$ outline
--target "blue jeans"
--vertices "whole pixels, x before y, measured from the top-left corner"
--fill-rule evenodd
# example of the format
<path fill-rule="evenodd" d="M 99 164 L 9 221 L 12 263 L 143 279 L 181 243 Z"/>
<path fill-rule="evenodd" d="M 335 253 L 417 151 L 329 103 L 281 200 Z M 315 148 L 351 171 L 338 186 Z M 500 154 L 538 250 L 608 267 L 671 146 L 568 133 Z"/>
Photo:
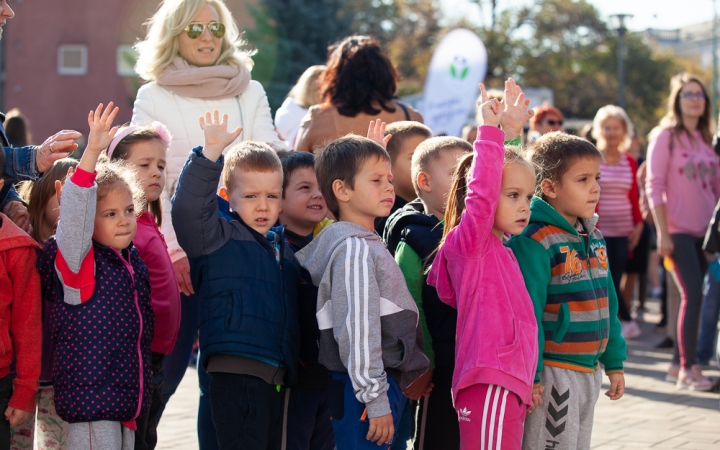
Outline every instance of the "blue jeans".
<path fill-rule="evenodd" d="M 717 335 L 717 326 L 720 313 L 720 282 L 713 273 L 713 265 L 718 265 L 717 260 L 710 264 L 705 281 L 705 293 L 701 313 L 700 333 L 698 343 L 696 356 L 699 364 L 704 365 L 708 363 L 715 351 L 715 339 Z"/>
<path fill-rule="evenodd" d="M 347 373 L 341 372 L 332 372 L 331 391 L 331 412 L 333 416 L 332 423 L 334 430 L 337 450 L 390 450 L 390 445 L 384 444 L 380 446 L 366 439 L 369 428 L 369 419 L 360 420 L 366 406 L 355 397 L 351 380 Z M 387 392 L 394 424 L 395 430 L 400 430 L 401 426 L 400 422 L 406 405 L 406 399 L 397 383 L 392 378 L 387 377 L 389 388 Z M 397 431 L 392 442 L 398 438 Z"/>
<path fill-rule="evenodd" d="M 198 311 L 199 301 L 196 295 L 185 296 L 181 294 L 181 322 L 177 341 L 172 353 L 166 356 L 164 363 L 164 382 L 162 393 L 164 403 L 158 414 L 157 422 L 159 423 L 166 405 L 170 398 L 175 392 L 186 372 L 198 327 Z M 215 450 L 219 449 L 212 417 L 209 395 L 209 387 L 211 378 L 202 367 L 198 366 L 198 371 L 200 390 L 200 396 L 197 425 L 199 446 L 200 450 Z"/>

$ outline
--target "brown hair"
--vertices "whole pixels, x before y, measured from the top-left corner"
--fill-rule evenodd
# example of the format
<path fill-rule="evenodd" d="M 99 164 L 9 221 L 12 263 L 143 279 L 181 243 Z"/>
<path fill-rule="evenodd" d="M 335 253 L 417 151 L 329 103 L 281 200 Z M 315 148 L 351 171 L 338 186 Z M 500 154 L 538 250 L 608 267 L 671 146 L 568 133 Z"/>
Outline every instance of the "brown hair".
<path fill-rule="evenodd" d="M 244 141 L 231 148 L 225 156 L 225 161 L 222 176 L 223 187 L 229 191 L 232 191 L 235 180 L 233 176 L 236 171 L 255 172 L 283 172 L 281 161 L 275 151 L 268 145 L 264 143 L 251 141 Z"/>
<path fill-rule="evenodd" d="M 712 140 L 711 121 L 712 117 L 711 112 L 711 100 L 704 85 L 700 79 L 687 73 L 682 73 L 672 77 L 670 85 L 670 92 L 667 105 L 668 112 L 660 122 L 660 128 L 671 130 L 674 137 L 678 137 L 682 133 L 687 133 L 689 138 L 693 138 L 684 126 L 682 118 L 682 112 L 680 104 L 681 100 L 681 92 L 684 86 L 691 82 L 695 82 L 700 86 L 705 98 L 705 108 L 703 114 L 700 118 L 698 124 L 698 128 L 704 142 L 710 145 Z"/>
<path fill-rule="evenodd" d="M 467 195 L 467 178 L 474 159 L 474 153 L 469 153 L 459 159 L 456 171 L 454 175 L 449 194 L 444 218 L 445 226 L 444 224 L 443 237 L 437 249 L 441 248 L 449 232 L 458 225 L 465 209 L 465 199 Z"/>
<path fill-rule="evenodd" d="M 296 171 L 305 168 L 310 168 L 314 170 L 314 155 L 311 153 L 299 151 L 290 151 L 282 150 L 277 153 L 282 165 L 283 173 L 283 183 L 282 187 L 283 191 L 282 198 L 285 198 L 285 191 L 288 187 L 291 176 Z"/>
<path fill-rule="evenodd" d="M 421 143 L 417 148 L 413 156 L 411 166 L 411 175 L 413 186 L 417 195 L 420 196 L 421 191 L 417 183 L 417 177 L 420 172 L 426 171 L 431 164 L 441 158 L 444 151 L 455 149 L 459 149 L 472 154 L 473 148 L 471 144 L 465 140 L 454 137 L 433 137 Z"/>
<path fill-rule="evenodd" d="M 131 194 L 133 201 L 136 215 L 139 215 L 143 210 L 146 203 L 143 189 L 138 179 L 136 171 L 134 167 L 122 160 L 117 160 L 109 161 L 107 157 L 103 156 L 96 167 L 97 174 L 95 180 L 97 187 L 97 201 L 100 201 L 111 192 L 117 190 L 125 190 Z"/>
<path fill-rule="evenodd" d="M 158 140 L 167 150 L 167 146 L 166 142 L 160 134 L 152 127 L 145 127 L 129 134 L 121 139 L 117 144 L 111 156 L 110 160 L 115 161 L 119 160 L 124 161 L 129 157 L 131 148 L 138 143 L 153 140 Z M 162 200 L 159 198 L 154 201 L 147 203 L 148 211 L 153 214 L 158 227 L 162 227 Z"/>
<path fill-rule="evenodd" d="M 407 139 L 413 136 L 420 136 L 426 139 L 430 138 L 433 135 L 431 129 L 419 122 L 413 121 L 398 121 L 387 125 L 385 132 L 385 136 L 392 135 L 391 139 L 387 144 L 387 148 L 386 149 L 391 158 L 391 162 L 394 163 L 401 150 L 403 145 Z"/>
<path fill-rule="evenodd" d="M 585 139 L 558 131 L 544 134 L 530 147 L 529 154 L 530 161 L 537 167 L 536 176 L 536 195 L 543 197 L 541 186 L 542 181 L 546 179 L 559 183 L 564 175 L 577 160 L 587 158 L 603 159 L 602 155 L 594 145 Z"/>
<path fill-rule="evenodd" d="M 349 188 L 354 189 L 355 178 L 365 161 L 374 158 L 390 161 L 390 157 L 385 149 L 375 142 L 369 139 L 354 135 L 348 135 L 332 142 L 316 156 L 315 169 L 321 192 L 329 209 L 336 218 L 340 220 L 339 211 L 339 204 L 333 190 L 333 183 L 337 180 L 343 181 Z"/>
<path fill-rule="evenodd" d="M 18 108 L 12 108 L 6 115 L 4 125 L 7 138 L 11 146 L 18 147 L 22 147 L 30 145 L 32 142 L 32 136 L 29 129 L 29 122 L 26 117 L 22 114 Z"/>
<path fill-rule="evenodd" d="M 343 116 L 354 117 L 361 112 L 374 116 L 380 114 L 382 110 L 393 112 L 397 109 L 391 103 L 396 94 L 398 79 L 397 72 L 388 56 L 382 49 L 379 42 L 372 36 L 355 35 L 347 37 L 329 48 L 327 67 L 320 80 L 323 101 L 330 103 L 337 108 L 338 112 Z M 379 105 L 381 109 L 377 109 L 374 105 Z"/>
<path fill-rule="evenodd" d="M 54 162 L 50 169 L 47 170 L 40 179 L 34 182 L 30 181 L 23 182 L 19 190 L 20 195 L 28 204 L 28 212 L 33 230 L 32 237 L 40 243 L 44 242 L 43 237 L 39 235 L 44 217 L 44 210 L 50 198 L 56 194 L 55 187 L 55 181 L 61 181 L 64 185 L 69 169 L 77 167 L 79 161 L 69 158 L 64 158 Z"/>

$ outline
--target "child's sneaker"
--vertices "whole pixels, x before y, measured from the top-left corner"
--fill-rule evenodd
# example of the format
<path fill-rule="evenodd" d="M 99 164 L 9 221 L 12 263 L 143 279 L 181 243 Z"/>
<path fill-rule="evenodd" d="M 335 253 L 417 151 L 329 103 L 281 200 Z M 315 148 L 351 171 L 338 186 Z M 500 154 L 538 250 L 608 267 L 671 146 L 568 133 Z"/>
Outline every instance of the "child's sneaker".
<path fill-rule="evenodd" d="M 680 370 L 680 366 L 676 364 L 671 364 L 666 375 L 665 379 L 667 382 L 676 383 L 678 380 L 678 378 Z"/>
<path fill-rule="evenodd" d="M 713 385 L 712 381 L 708 378 L 703 376 L 699 365 L 696 364 L 692 366 L 689 371 L 684 368 L 681 369 L 678 377 L 676 387 L 680 389 L 687 389 L 697 391 L 708 391 L 712 389 Z"/>
<path fill-rule="evenodd" d="M 641 336 L 642 333 L 636 321 L 633 321 L 627 322 L 621 322 L 621 326 L 622 328 L 621 333 L 624 339 L 628 340 L 635 339 Z"/>

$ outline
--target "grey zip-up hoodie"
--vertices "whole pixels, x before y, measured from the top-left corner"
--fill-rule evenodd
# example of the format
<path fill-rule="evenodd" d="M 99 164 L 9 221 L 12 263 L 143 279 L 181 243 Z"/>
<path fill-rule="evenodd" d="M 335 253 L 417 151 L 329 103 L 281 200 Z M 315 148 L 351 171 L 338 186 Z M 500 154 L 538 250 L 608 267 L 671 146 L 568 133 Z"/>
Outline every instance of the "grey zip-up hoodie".
<path fill-rule="evenodd" d="M 387 393 L 388 388 L 387 375 L 393 377 L 403 390 L 429 369 L 429 361 L 423 352 L 423 337 L 416 305 L 406 286 L 402 272 L 378 236 L 355 223 L 339 221 L 327 227 L 308 245 L 296 254 L 297 261 L 311 273 L 314 284 L 318 286 L 317 319 L 320 331 L 319 362 L 332 371 L 347 372 L 351 378 L 356 398 L 365 404 L 370 418 L 391 414 Z"/>

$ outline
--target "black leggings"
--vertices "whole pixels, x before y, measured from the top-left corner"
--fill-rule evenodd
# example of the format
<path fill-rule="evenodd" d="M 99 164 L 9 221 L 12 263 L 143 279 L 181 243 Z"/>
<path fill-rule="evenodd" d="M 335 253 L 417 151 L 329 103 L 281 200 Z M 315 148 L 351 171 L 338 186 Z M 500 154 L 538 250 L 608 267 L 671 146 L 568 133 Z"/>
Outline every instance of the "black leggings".
<path fill-rule="evenodd" d="M 677 340 L 673 360 L 674 364 L 679 364 L 688 369 L 696 363 L 696 353 L 700 315 L 703 297 L 702 292 L 703 279 L 707 269 L 707 262 L 702 249 L 703 238 L 699 238 L 685 234 L 670 234 L 674 249 L 672 257 L 673 267 L 672 274 L 681 295 L 680 305 L 677 322 Z"/>
<path fill-rule="evenodd" d="M 618 303 L 618 316 L 621 321 L 630 322 L 632 318 L 620 289 L 621 280 L 626 268 L 629 254 L 628 245 L 628 237 L 605 237 L 610 272 L 615 290 L 617 295 Z"/>

